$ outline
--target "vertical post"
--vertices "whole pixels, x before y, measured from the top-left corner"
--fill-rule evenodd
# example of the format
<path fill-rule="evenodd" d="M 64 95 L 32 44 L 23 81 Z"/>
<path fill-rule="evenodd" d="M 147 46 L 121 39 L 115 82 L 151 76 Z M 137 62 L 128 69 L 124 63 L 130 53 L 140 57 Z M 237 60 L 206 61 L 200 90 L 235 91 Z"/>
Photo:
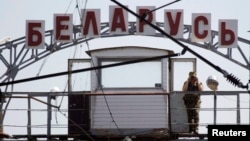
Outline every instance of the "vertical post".
<path fill-rule="evenodd" d="M 51 97 L 52 96 L 48 95 L 47 100 L 48 105 L 47 106 L 47 140 L 49 141 L 50 140 L 51 132 L 51 105 L 50 107 L 51 103 Z"/>
<path fill-rule="evenodd" d="M 2 107 L 3 109 L 3 103 L 1 99 L 0 101 L 0 133 L 3 133 L 3 112 Z M 0 88 L 0 98 L 2 98 L 2 92 Z M 0 140 L 1 141 L 2 141 L 1 137 Z"/>
<path fill-rule="evenodd" d="M 248 86 L 249 100 L 249 110 L 248 108 L 249 112 L 249 126 L 250 124 L 250 75 L 249 78 Z M 249 60 L 250 62 L 250 57 Z M 249 54 L 249 56 L 250 56 L 250 55 Z M 249 74 L 250 74 L 250 73 L 249 72 Z"/>
<path fill-rule="evenodd" d="M 250 69 L 249 72 L 249 77 L 248 86 L 249 100 L 249 126 L 250 124 Z M 249 52 L 249 60 L 247 61 L 250 61 L 250 49 Z M 250 30 L 248 31 L 246 32 L 250 32 Z"/>
<path fill-rule="evenodd" d="M 27 114 L 28 118 L 28 124 L 27 128 L 28 138 L 32 137 L 31 136 L 31 100 L 29 96 L 28 99 L 28 110 Z"/>
<path fill-rule="evenodd" d="M 217 116 L 217 110 L 216 112 L 217 108 L 217 100 L 216 91 L 214 91 L 214 125 L 216 125 L 216 122 L 217 118 L 216 120 Z"/>
<path fill-rule="evenodd" d="M 0 88 L 0 141 L 1 141 L 5 140 L 2 138 L 7 138 L 8 136 L 8 135 L 4 133 L 3 123 L 4 119 L 4 112 L 7 112 L 3 110 L 3 106 L 5 101 L 6 103 L 5 98 L 5 96 L 2 92 Z"/>
<path fill-rule="evenodd" d="M 0 133 L 3 133 L 3 114 L 2 111 L 3 113 L 2 107 L 3 109 L 3 104 L 4 103 L 0 102 Z M 3 138 L 0 138 L 0 141 L 3 141 Z"/>
<path fill-rule="evenodd" d="M 240 124 L 240 101 L 239 92 L 237 95 L 237 124 Z"/>
<path fill-rule="evenodd" d="M 250 124 L 250 70 L 249 72 L 249 80 L 247 86 L 249 88 L 247 88 L 249 95 L 249 109 L 248 107 L 249 113 L 249 126 Z M 249 53 L 249 62 L 250 60 L 250 51 Z M 249 32 L 250 32 L 250 31 L 249 30 Z"/>

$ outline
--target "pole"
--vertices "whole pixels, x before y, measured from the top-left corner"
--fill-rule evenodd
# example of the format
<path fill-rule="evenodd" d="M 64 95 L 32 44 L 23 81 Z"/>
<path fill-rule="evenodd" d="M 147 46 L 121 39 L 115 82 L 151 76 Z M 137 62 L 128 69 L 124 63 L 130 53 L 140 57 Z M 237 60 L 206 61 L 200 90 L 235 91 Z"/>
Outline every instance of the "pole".
<path fill-rule="evenodd" d="M 2 97 L 2 92 L 0 88 L 0 99 L 1 97 L 0 104 L 0 132 L 2 135 L 3 131 L 3 109 L 2 111 L 3 106 Z M 2 141 L 2 138 L 0 138 L 0 141 Z"/>
<path fill-rule="evenodd" d="M 240 97 L 238 92 L 237 97 L 237 118 L 236 116 L 237 120 L 237 124 L 240 124 L 241 123 L 240 112 Z"/>
<path fill-rule="evenodd" d="M 27 130 L 28 136 L 30 139 L 31 135 L 31 99 L 32 98 L 28 97 L 28 113 L 27 111 L 28 117 L 28 123 Z"/>
<path fill-rule="evenodd" d="M 217 119 L 216 120 L 217 114 L 216 110 L 217 108 L 217 100 L 216 91 L 214 91 L 214 125 L 216 125 L 216 121 Z"/>
<path fill-rule="evenodd" d="M 51 109 L 52 109 L 50 105 L 51 105 L 51 97 L 52 96 L 48 95 L 47 100 L 48 105 L 47 106 L 47 140 L 49 141 L 50 140 L 51 132 Z"/>
<path fill-rule="evenodd" d="M 3 113 L 2 107 L 3 109 L 3 104 L 1 101 L 0 106 L 0 133 L 3 134 L 3 118 L 2 111 Z M 3 141 L 3 138 L 0 138 L 0 141 Z"/>
<path fill-rule="evenodd" d="M 5 137 L 6 138 L 9 138 L 9 135 L 4 133 L 3 123 L 4 119 L 4 116 L 6 111 L 4 110 L 3 109 L 4 102 L 6 102 L 5 99 L 4 95 L 1 90 L 0 88 L 0 141 L 3 141 Z"/>
<path fill-rule="evenodd" d="M 249 100 L 249 126 L 250 124 L 250 69 L 249 72 L 249 79 L 248 86 Z M 250 60 L 250 48 L 249 50 L 249 62 Z M 250 30 L 248 31 L 249 33 L 250 31 Z M 249 65 L 250 65 L 250 64 L 249 63 Z"/>

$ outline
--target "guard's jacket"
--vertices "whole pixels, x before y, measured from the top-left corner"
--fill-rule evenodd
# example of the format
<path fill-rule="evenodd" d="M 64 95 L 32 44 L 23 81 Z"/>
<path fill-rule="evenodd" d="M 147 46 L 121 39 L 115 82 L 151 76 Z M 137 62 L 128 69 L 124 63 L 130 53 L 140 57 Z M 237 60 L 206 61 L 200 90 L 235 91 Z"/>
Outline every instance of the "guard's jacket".
<path fill-rule="evenodd" d="M 201 101 L 200 98 L 200 94 L 198 92 L 198 86 L 193 85 L 190 83 L 188 84 L 188 88 L 187 90 L 188 92 L 193 91 L 197 91 L 193 93 L 186 93 L 183 98 L 185 106 L 186 106 L 188 119 L 189 127 L 189 131 L 191 132 L 195 132 L 197 133 L 199 122 L 199 117 L 200 105 Z"/>

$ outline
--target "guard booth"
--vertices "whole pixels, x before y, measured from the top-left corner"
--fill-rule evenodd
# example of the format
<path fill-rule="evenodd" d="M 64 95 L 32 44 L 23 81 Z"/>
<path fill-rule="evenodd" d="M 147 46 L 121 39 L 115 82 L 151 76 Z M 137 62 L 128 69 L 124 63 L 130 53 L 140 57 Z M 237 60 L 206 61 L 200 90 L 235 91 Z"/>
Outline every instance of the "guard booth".
<path fill-rule="evenodd" d="M 96 66 L 103 66 L 135 60 L 165 55 L 170 55 L 175 53 L 173 51 L 162 49 L 137 46 L 123 46 L 119 47 L 113 47 L 86 51 L 90 58 L 82 59 L 69 59 L 69 72 L 75 69 L 76 64 L 80 64 L 82 68 L 97 67 L 94 70 L 83 72 L 85 76 L 84 81 L 75 82 L 71 81 L 75 74 L 69 73 L 69 119 L 74 119 L 68 122 L 68 131 L 69 135 L 80 134 L 84 134 L 79 128 L 83 129 L 97 140 L 109 139 L 120 140 L 127 136 L 134 138 L 140 138 L 144 140 L 166 140 L 170 139 L 170 132 L 188 132 L 188 128 L 187 124 L 170 124 L 173 122 L 183 123 L 187 122 L 185 111 L 175 110 L 169 112 L 170 106 L 184 106 L 180 96 L 176 96 L 171 103 L 169 93 L 175 90 L 182 90 L 179 86 L 184 82 L 189 71 L 196 71 L 196 60 L 193 58 L 172 58 L 168 57 L 112 67 L 102 68 Z M 74 83 L 83 84 L 87 78 L 89 82 L 89 89 L 74 88 Z M 74 91 L 82 91 L 81 95 L 74 94 Z"/>

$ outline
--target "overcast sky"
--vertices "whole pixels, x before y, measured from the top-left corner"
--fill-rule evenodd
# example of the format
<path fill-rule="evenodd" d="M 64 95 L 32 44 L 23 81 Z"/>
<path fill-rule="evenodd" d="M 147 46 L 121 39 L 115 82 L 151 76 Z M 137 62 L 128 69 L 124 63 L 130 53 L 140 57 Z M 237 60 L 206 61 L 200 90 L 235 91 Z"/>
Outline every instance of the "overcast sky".
<path fill-rule="evenodd" d="M 13 40 L 25 36 L 25 24 L 26 20 L 45 20 L 45 29 L 50 31 L 53 27 L 53 14 L 58 13 L 72 13 L 74 24 L 79 24 L 79 15 L 75 0 L 63 0 L 45 1 L 47 0 L 40 1 L 24 0 L 21 2 L 17 2 L 13 0 L 3 0 L 1 4 L 1 11 L 0 15 L 1 19 L 0 26 L 0 38 L 9 37 Z M 238 19 L 238 36 L 248 39 L 250 37 L 250 33 L 246 32 L 250 29 L 250 21 L 246 14 L 248 9 L 247 5 L 250 3 L 246 0 L 237 1 L 231 0 L 220 0 L 219 2 L 215 0 L 183 0 L 167 7 L 170 9 L 184 9 L 184 24 L 191 25 L 191 17 L 192 13 L 211 13 L 211 17 L 212 25 L 211 23 L 212 30 L 218 30 L 218 19 Z M 123 43 L 113 41 L 112 38 L 97 39 L 89 42 L 89 48 L 92 49 L 106 47 L 129 45 L 135 45 L 153 47 L 174 50 L 175 52 L 179 52 L 183 49 L 169 40 L 158 38 L 152 38 L 144 37 L 138 36 L 140 37 L 121 37 Z M 237 65 L 232 69 L 231 64 L 224 62 L 223 58 L 219 59 L 215 58 L 215 54 L 208 52 L 210 54 L 206 54 L 206 59 L 210 60 L 216 64 L 214 65 L 221 65 L 220 67 L 234 74 L 246 83 L 248 81 L 248 77 L 242 75 L 249 72 Z M 101 9 L 101 22 L 107 22 L 109 18 L 108 11 L 110 5 L 115 5 L 114 3 L 108 0 L 97 1 L 95 0 L 87 1 L 86 8 L 92 9 L 94 8 Z M 140 1 L 119 0 L 123 5 L 128 5 L 130 9 L 136 11 L 136 6 L 154 6 L 159 7 L 173 1 L 156 0 L 153 2 L 150 0 L 144 0 L 142 4 Z M 40 74 L 47 74 L 47 71 L 58 72 L 57 68 L 60 70 L 67 69 L 65 62 L 60 65 L 54 65 L 53 69 L 50 67 L 45 67 L 55 64 L 52 60 L 58 61 L 63 60 L 62 53 L 55 53 L 52 57 L 50 56 Z M 156 11 L 156 22 L 163 22 L 163 11 L 167 8 L 163 8 Z M 86 56 L 84 52 L 87 49 L 86 44 L 83 43 L 77 52 L 78 57 L 84 57 Z M 69 50 L 61 52 L 66 52 L 68 57 L 66 59 L 73 56 L 75 51 L 71 47 Z M 85 2 L 84 0 L 79 0 L 78 4 L 80 8 L 84 8 Z M 39 64 L 34 71 L 35 74 L 39 71 L 42 61 L 35 64 Z M 249 47 L 245 45 L 243 48 L 243 53 L 249 53 Z M 202 79 L 206 80 L 209 74 L 213 74 L 215 72 L 204 72 L 206 73 Z M 129 21 L 135 21 L 136 18 L 133 15 L 129 14 Z M 23 72 L 27 75 L 18 75 L 19 78 L 28 77 L 26 72 Z M 200 54 L 204 51 L 197 48 L 195 48 Z M 217 77 L 223 80 L 223 76 L 219 74 Z M 227 88 L 231 89 L 230 85 L 226 84 Z M 237 74 L 239 70 L 244 72 Z M 33 70 L 30 74 L 32 75 Z"/>
<path fill-rule="evenodd" d="M 101 22 L 107 22 L 109 18 L 108 10 L 110 5 L 116 5 L 109 0 L 36 0 L 24 0 L 20 1 L 14 0 L 1 0 L 0 13 L 0 39 L 7 37 L 9 37 L 13 40 L 25 36 L 25 24 L 26 20 L 45 20 L 45 29 L 50 31 L 53 27 L 53 14 L 60 13 L 72 13 L 74 24 L 80 24 L 78 9 L 76 9 L 77 2 L 80 9 L 85 8 L 85 3 L 87 9 L 92 9 L 94 8 L 101 9 Z M 192 13 L 211 13 L 212 29 L 218 31 L 218 19 L 238 19 L 238 36 L 246 39 L 250 39 L 250 33 L 246 31 L 250 30 L 250 17 L 248 16 L 250 12 L 249 6 L 250 2 L 249 0 L 242 0 L 238 1 L 234 0 L 183 0 L 165 8 L 156 11 L 156 22 L 163 22 L 163 10 L 168 8 L 171 9 L 184 9 L 184 24 L 191 25 L 191 19 Z M 150 37 L 120 37 L 121 40 L 111 40 L 114 38 L 96 39 L 89 42 L 89 49 L 95 49 L 105 47 L 109 47 L 130 45 L 134 45 L 151 47 L 174 50 L 176 52 L 180 52 L 182 48 L 178 47 L 177 45 L 166 39 Z M 64 71 L 67 70 L 67 59 L 73 57 L 74 55 L 79 58 L 88 57 L 85 53 L 88 47 L 84 43 L 54 54 L 48 58 L 40 73 L 40 75 Z M 196 47 L 191 47 L 217 65 L 231 73 L 235 74 L 245 85 L 249 79 L 249 71 L 222 58 L 213 53 L 205 51 Z M 14 91 L 50 91 L 55 86 L 59 87 L 61 91 L 64 90 L 67 80 L 66 76 L 48 79 L 50 81 L 43 80 L 14 85 Z M 198 60 L 198 75 L 204 83 L 209 75 L 215 75 L 220 81 L 219 90 L 242 90 L 237 88 L 226 81 L 222 74 L 213 69 L 209 66 L 204 64 L 201 60 Z M 154 6 L 159 7 L 172 1 L 168 0 L 119 0 L 123 5 L 128 5 L 131 10 L 135 11 L 137 6 Z M 35 76 L 39 71 L 44 60 L 42 60 L 22 71 L 17 75 L 17 79 L 31 77 Z M 21 114 L 26 112 L 20 111 L 13 113 L 7 114 L 7 118 L 5 124 L 10 125 L 25 125 L 27 121 L 25 116 L 18 120 L 17 121 L 15 115 Z M 27 104 L 25 100 L 13 100 L 9 107 L 14 109 L 18 107 L 27 108 Z M 27 133 L 21 128 L 15 128 L 15 130 L 10 126 L 5 127 L 5 131 L 10 134 L 18 134 Z M 245 45 L 243 52 L 249 54 L 249 46 Z M 135 21 L 136 19 L 133 15 L 129 14 L 129 21 Z M 33 124 L 46 124 L 46 121 L 41 123 L 38 118 Z M 58 113 L 58 120 L 62 119 L 62 122 L 65 122 L 64 117 Z M 38 103 L 32 103 L 39 107 L 47 108 L 46 106 Z M 40 116 L 46 120 L 46 113 Z M 188 52 L 186 57 L 195 57 L 190 54 Z M 187 78 L 187 75 L 183 73 L 183 78 Z M 38 134 L 41 130 L 33 130 Z M 46 128 L 42 130 L 42 132 L 46 132 Z M 206 87 L 205 85 L 205 90 L 210 90 Z M 55 123 L 55 119 L 53 119 L 53 123 Z M 0 68 L 0 73 L 3 73 Z M 250 102 L 246 100 L 245 102 Z"/>

